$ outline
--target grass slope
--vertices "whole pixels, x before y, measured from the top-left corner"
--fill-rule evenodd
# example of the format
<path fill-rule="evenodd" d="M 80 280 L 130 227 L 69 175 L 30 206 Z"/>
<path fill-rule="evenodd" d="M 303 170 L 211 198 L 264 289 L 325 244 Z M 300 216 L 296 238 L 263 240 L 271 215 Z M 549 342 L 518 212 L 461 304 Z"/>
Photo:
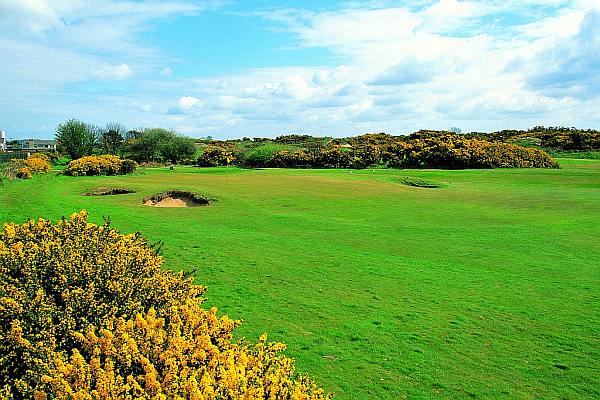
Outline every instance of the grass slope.
<path fill-rule="evenodd" d="M 231 316 L 246 320 L 237 333 L 254 338 L 263 332 L 289 344 L 288 354 L 297 358 L 299 370 L 315 377 L 340 399 L 393 398 L 592 398 L 600 396 L 600 347 L 598 342 L 600 327 L 600 161 L 589 160 L 561 160 L 561 170 L 372 171 L 314 170 L 162 169 L 150 169 L 135 176 L 72 178 L 53 174 L 0 187 L 0 221 L 20 221 L 41 216 L 55 219 L 86 208 L 96 222 L 108 214 L 116 227 L 125 232 L 140 230 L 152 241 L 162 240 L 168 268 L 194 270 L 199 283 L 209 285 L 208 302 Z M 169 189 L 190 190 L 219 200 L 205 208 L 177 209 L 142 207 L 143 197 Z M 139 191 L 134 194 L 90 198 L 80 194 L 99 186 L 125 186 Z M 406 186 L 397 181 L 405 176 L 442 183 L 443 188 L 429 189 Z"/>

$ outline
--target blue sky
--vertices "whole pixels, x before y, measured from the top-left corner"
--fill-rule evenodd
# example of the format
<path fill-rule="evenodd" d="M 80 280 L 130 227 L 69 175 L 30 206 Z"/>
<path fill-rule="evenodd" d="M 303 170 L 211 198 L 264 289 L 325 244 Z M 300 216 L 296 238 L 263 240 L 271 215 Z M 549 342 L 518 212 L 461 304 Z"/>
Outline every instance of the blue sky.
<path fill-rule="evenodd" d="M 191 0 L 139 1 L 94 0 L 0 0 L 0 126 L 11 138 L 52 137 L 57 124 L 72 117 L 100 125 L 117 120 L 130 128 L 163 126 L 194 137 L 210 135 L 219 138 L 273 136 L 289 133 L 340 136 L 383 131 L 399 135 L 423 128 L 440 129 L 459 127 L 464 131 L 485 131 L 509 128 L 526 128 L 541 124 L 600 128 L 600 3 L 596 0 L 493 0 L 471 1 L 449 0 L 367 1 L 195 1 Z"/>

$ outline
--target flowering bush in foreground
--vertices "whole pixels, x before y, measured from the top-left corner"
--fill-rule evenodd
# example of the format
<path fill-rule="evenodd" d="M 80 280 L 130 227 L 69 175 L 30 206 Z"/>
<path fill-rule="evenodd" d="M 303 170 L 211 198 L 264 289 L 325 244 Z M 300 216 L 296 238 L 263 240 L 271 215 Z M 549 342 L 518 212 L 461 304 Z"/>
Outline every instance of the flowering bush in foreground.
<path fill-rule="evenodd" d="M 7 223 L 0 235 L 0 398 L 73 399 L 172 398 L 206 399 L 223 398 L 274 399 L 324 399 L 329 397 L 308 379 L 296 375 L 292 360 L 280 354 L 285 345 L 267 342 L 265 337 L 255 344 L 244 341 L 232 343 L 232 332 L 238 322 L 225 317 L 217 318 L 216 309 L 208 311 L 200 307 L 205 288 L 193 284 L 192 279 L 161 269 L 162 259 L 139 234 L 121 235 L 107 224 L 97 225 L 87 223 L 87 213 L 81 212 L 54 224 L 47 220 L 31 221 L 21 225 Z"/>
<path fill-rule="evenodd" d="M 64 172 L 66 175 L 77 176 L 108 175 L 120 175 L 133 173 L 137 167 L 137 163 L 133 160 L 123 159 L 113 155 L 100 155 L 98 156 L 87 156 L 79 158 L 70 162 Z"/>

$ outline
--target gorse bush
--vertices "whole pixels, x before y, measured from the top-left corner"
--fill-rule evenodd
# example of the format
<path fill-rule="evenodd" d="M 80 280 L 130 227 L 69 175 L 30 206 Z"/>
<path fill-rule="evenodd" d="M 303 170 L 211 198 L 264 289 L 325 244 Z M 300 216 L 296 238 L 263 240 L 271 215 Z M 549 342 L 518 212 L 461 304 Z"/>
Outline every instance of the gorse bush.
<path fill-rule="evenodd" d="M 328 397 L 310 381 L 295 374 L 292 360 L 280 355 L 284 345 L 269 343 L 263 338 L 256 344 L 232 341 L 232 331 L 238 323 L 226 317 L 217 318 L 215 309 L 208 311 L 200 307 L 205 288 L 193 284 L 193 279 L 161 269 L 163 259 L 139 234 L 121 235 L 107 224 L 97 225 L 87 223 L 87 214 L 83 212 L 54 224 L 47 220 L 31 221 L 21 225 L 7 223 L 0 234 L 0 398 L 16 399 L 25 398 L 47 399 L 64 398 L 80 399 L 179 398 L 201 399 L 224 398 L 322 399 Z"/>
<path fill-rule="evenodd" d="M 473 139 L 467 139 L 458 135 L 430 135 L 403 142 L 399 142 L 394 146 L 389 146 L 387 151 L 383 156 L 389 166 L 397 168 L 444 168 L 453 169 L 476 168 L 503 168 L 507 167 L 528 168 L 557 168 L 558 164 L 546 153 L 540 150 L 511 144 Z"/>
<path fill-rule="evenodd" d="M 66 175 L 75 176 L 109 175 L 120 175 L 132 173 L 134 172 L 137 166 L 136 162 L 132 160 L 122 159 L 113 155 L 101 155 L 97 156 L 88 156 L 77 159 L 70 162 L 64 172 Z"/>
<path fill-rule="evenodd" d="M 51 165 L 47 157 L 41 154 L 37 155 L 34 155 L 24 160 L 23 161 L 24 166 L 30 170 L 34 174 L 46 173 L 50 171 Z"/>
<path fill-rule="evenodd" d="M 450 132 L 434 131 L 420 131 L 408 136 L 393 136 L 381 133 L 377 134 L 368 134 L 352 138 L 345 144 L 342 139 L 330 140 L 326 145 L 300 148 L 296 144 L 291 148 L 276 149 L 278 145 L 266 143 L 246 149 L 236 147 L 234 142 L 218 142 L 219 146 L 208 146 L 196 165 L 208 167 L 228 164 L 232 162 L 244 167 L 306 168 L 366 168 L 374 166 L 385 166 L 393 168 L 447 168 L 452 169 L 475 168 L 502 168 L 506 167 L 527 168 L 555 168 L 559 165 L 545 152 L 538 149 L 507 143 L 489 141 Z M 305 136 L 291 135 L 286 141 L 306 141 Z"/>
<path fill-rule="evenodd" d="M 31 179 L 35 175 L 50 172 L 51 166 L 46 157 L 42 155 L 35 155 L 25 159 L 12 159 L 1 171 L 3 176 L 9 179 L 13 179 L 17 178 L 22 179 Z"/>
<path fill-rule="evenodd" d="M 207 167 L 222 166 L 229 165 L 235 162 L 236 158 L 234 154 L 229 150 L 225 148 L 218 146 L 210 146 L 205 148 L 201 156 L 197 160 L 197 166 Z"/>
<path fill-rule="evenodd" d="M 246 342 L 232 343 L 232 333 L 238 322 L 225 317 L 217 317 L 215 308 L 208 311 L 193 302 L 165 311 L 163 318 L 159 317 L 154 309 L 129 319 L 118 318 L 106 328 L 99 331 L 89 327 L 84 333 L 75 334 L 81 346 L 68 358 L 62 353 L 52 363 L 51 369 L 41 379 L 49 387 L 49 391 L 60 398 L 91 398 L 118 399 L 126 398 L 253 399 L 323 399 L 328 397 L 309 380 L 296 377 L 292 360 L 280 354 L 286 347 L 279 343 L 268 343 L 264 334 L 256 344 Z M 47 398 L 39 394 L 37 398 Z"/>
<path fill-rule="evenodd" d="M 165 309 L 184 299 L 198 299 L 204 290 L 180 276 L 160 269 L 162 258 L 138 235 L 121 235 L 107 225 L 96 226 L 87 223 L 85 212 L 53 225 L 47 220 L 30 221 L 22 225 L 7 224 L 0 235 L 0 338 L 0 387 L 8 385 L 21 394 L 29 394 L 38 386 L 41 375 L 47 368 L 48 361 L 54 357 L 53 351 L 69 351 L 77 345 L 73 332 L 85 329 L 91 325 L 103 325 L 116 316 L 134 315 L 150 308 Z"/>

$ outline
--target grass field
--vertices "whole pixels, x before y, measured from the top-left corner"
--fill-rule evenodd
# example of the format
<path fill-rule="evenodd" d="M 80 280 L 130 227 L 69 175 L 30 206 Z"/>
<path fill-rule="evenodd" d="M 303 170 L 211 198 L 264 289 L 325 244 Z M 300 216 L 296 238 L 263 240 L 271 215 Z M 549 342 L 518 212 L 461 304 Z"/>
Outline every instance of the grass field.
<path fill-rule="evenodd" d="M 73 178 L 53 174 L 0 186 L 0 220 L 21 222 L 32 217 L 57 218 L 85 208 L 96 223 L 110 215 L 114 226 L 124 232 L 139 230 L 152 241 L 162 240 L 167 268 L 194 270 L 197 282 L 209 286 L 207 301 L 232 317 L 246 320 L 237 333 L 254 339 L 265 331 L 272 340 L 286 341 L 300 371 L 308 373 L 340 399 L 453 398 L 585 399 L 600 398 L 600 160 L 562 160 L 560 170 L 474 170 L 452 171 L 399 170 L 259 170 L 178 168 L 146 170 L 133 176 Z M 219 199 L 213 206 L 192 208 L 154 208 L 141 205 L 142 197 L 169 189 L 187 189 Z M 94 187 L 111 185 L 133 187 L 138 193 L 118 196 L 86 197 L 80 194 Z M 401 183 L 404 179 L 440 183 L 440 188 L 411 187 Z"/>

